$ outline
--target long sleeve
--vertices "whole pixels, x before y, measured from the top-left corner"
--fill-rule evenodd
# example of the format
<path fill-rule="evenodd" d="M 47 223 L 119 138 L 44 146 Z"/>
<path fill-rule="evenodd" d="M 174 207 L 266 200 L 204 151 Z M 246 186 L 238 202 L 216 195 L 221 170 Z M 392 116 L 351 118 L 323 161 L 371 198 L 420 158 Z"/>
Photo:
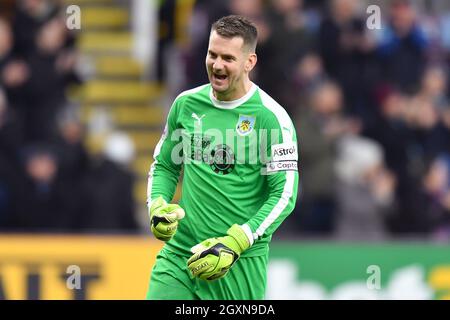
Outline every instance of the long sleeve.
<path fill-rule="evenodd" d="M 298 171 L 298 149 L 295 129 L 289 117 L 284 113 L 273 121 L 269 121 L 267 125 L 269 131 L 274 129 L 279 133 L 277 141 L 269 139 L 268 147 L 269 159 L 265 169 L 267 176 L 268 197 L 261 208 L 258 211 L 246 224 L 249 228 L 243 227 L 249 237 L 249 231 L 254 241 L 261 238 L 270 237 L 276 230 L 284 220 L 294 209 L 297 197 L 299 176 Z"/>
<path fill-rule="evenodd" d="M 147 198 L 147 204 L 149 207 L 151 200 L 161 196 L 168 202 L 172 201 L 180 175 L 181 167 L 182 149 L 179 153 L 174 153 L 181 140 L 181 138 L 177 131 L 177 122 L 179 106 L 179 100 L 175 100 L 170 110 L 163 134 L 154 151 L 154 161 L 151 166 L 148 177 Z"/>

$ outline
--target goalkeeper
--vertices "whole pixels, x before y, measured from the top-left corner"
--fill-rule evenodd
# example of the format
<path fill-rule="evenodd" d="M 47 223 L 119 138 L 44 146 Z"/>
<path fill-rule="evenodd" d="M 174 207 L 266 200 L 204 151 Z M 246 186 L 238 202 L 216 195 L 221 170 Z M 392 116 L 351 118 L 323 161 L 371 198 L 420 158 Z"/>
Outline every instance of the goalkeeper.
<path fill-rule="evenodd" d="M 155 149 L 154 162 L 150 169 L 148 183 L 148 202 L 151 230 L 157 239 L 167 242 L 158 254 L 152 271 L 147 299 L 264 299 L 268 258 L 268 246 L 273 233 L 294 208 L 297 195 L 298 178 L 297 165 L 297 142 L 295 130 L 291 120 L 284 109 L 248 78 L 257 61 L 256 50 L 257 30 L 251 21 L 239 16 L 226 16 L 212 24 L 206 61 L 209 83 L 182 93 L 173 102 L 162 137 Z M 182 195 L 179 205 L 171 203 L 183 168 Z"/>

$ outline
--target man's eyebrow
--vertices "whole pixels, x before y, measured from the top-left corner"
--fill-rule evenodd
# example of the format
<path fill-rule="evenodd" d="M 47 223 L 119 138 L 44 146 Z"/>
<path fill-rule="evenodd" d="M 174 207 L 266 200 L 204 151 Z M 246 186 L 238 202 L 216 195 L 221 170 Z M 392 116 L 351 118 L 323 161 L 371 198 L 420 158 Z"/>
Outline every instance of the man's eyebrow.
<path fill-rule="evenodd" d="M 237 58 L 234 55 L 230 54 L 223 54 L 222 56 L 223 58 L 227 58 L 227 59 L 229 58 L 234 60 Z M 211 54 L 218 56 L 219 54 L 215 52 L 210 49 L 209 48 L 208 53 Z"/>
<path fill-rule="evenodd" d="M 223 57 L 227 59 L 229 58 L 230 59 L 234 59 L 232 60 L 236 59 L 236 57 L 230 54 L 224 54 Z"/>

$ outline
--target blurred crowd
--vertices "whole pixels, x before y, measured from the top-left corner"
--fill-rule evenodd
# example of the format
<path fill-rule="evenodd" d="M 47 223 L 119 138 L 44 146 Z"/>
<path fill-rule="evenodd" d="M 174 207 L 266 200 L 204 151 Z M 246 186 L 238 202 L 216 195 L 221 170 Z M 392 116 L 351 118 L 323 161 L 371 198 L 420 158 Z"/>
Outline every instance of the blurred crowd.
<path fill-rule="evenodd" d="M 293 0 L 199 0 L 195 2 L 190 23 L 188 42 L 173 46 L 174 32 L 167 32 L 160 42 L 160 53 L 175 49 L 184 68 L 183 80 L 174 83 L 178 92 L 207 82 L 204 59 L 208 43 L 209 25 L 219 17 L 232 13 L 247 16 L 257 24 L 259 35 L 258 64 L 251 78 L 285 108 L 294 120 L 299 140 L 301 175 L 301 190 L 297 207 L 283 227 L 288 232 L 309 236 L 331 236 L 345 240 L 382 240 L 397 236 L 409 236 L 448 240 L 450 236 L 450 115 L 448 74 L 450 58 L 450 11 L 436 9 L 437 1 L 418 1 L 400 0 L 378 1 L 336 0 L 323 1 Z M 369 29 L 366 23 L 369 16 L 365 9 L 374 2 L 381 6 L 381 29 Z M 176 1 L 165 1 L 159 17 L 166 27 L 173 19 L 170 8 Z M 160 59 L 158 78 L 169 82 L 175 77 L 163 68 L 167 61 Z"/>
<path fill-rule="evenodd" d="M 450 60 L 450 3 L 447 9 L 444 0 L 399 0 L 379 1 L 331 0 L 196 0 L 188 20 L 187 41 L 179 41 L 177 0 L 160 0 L 158 53 L 156 77 L 175 93 L 208 82 L 204 65 L 211 23 L 220 17 L 232 13 L 245 15 L 257 24 L 259 34 L 258 63 L 251 78 L 288 111 L 295 123 L 299 140 L 301 181 L 299 197 L 295 211 L 282 226 L 281 233 L 352 240 L 378 240 L 408 236 L 450 240 L 450 114 L 448 73 Z M 133 152 L 126 137 L 120 134 L 112 135 L 101 154 L 89 155 L 83 144 L 85 129 L 67 96 L 67 88 L 83 82 L 77 70 L 79 54 L 74 46 L 76 35 L 66 29 L 57 0 L 2 0 L 0 15 L 0 230 L 5 231 L 46 231 L 67 232 L 138 231 L 132 191 L 134 178 L 125 165 Z M 381 29 L 368 29 L 366 7 L 373 2 L 381 6 Z"/>
<path fill-rule="evenodd" d="M 67 97 L 67 91 L 70 86 L 80 84 L 82 79 L 77 71 L 78 52 L 75 48 L 75 35 L 66 28 L 64 12 L 58 1 L 38 0 L 2 1 L 0 16 L 0 232 L 47 232 L 132 231 L 138 229 L 132 193 L 134 177 L 121 161 L 124 157 L 116 148 L 129 148 L 129 140 L 121 134 L 111 135 L 102 154 L 94 156 L 88 154 L 83 144 L 84 128 L 78 115 L 77 108 Z"/>

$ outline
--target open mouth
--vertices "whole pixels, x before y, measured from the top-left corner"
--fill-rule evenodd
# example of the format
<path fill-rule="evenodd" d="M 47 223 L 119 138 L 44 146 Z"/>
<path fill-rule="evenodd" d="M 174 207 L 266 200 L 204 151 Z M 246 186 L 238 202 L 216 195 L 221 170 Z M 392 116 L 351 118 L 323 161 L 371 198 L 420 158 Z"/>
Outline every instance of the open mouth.
<path fill-rule="evenodd" d="M 222 75 L 216 74 L 214 72 L 213 77 L 216 79 L 220 80 L 224 80 L 228 77 L 226 75 Z"/>

